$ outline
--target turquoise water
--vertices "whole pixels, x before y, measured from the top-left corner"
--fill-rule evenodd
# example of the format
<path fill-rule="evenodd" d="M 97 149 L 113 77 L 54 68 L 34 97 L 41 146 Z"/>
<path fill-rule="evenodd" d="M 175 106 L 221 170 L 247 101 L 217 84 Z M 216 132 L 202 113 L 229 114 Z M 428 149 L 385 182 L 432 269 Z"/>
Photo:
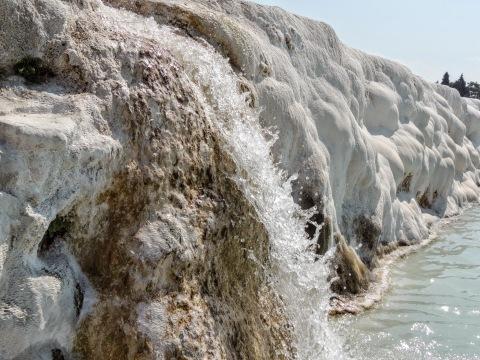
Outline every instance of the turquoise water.
<path fill-rule="evenodd" d="M 468 209 L 455 220 L 441 226 L 438 230 L 438 235 L 432 243 L 396 263 L 391 270 L 391 287 L 384 299 L 376 308 L 356 317 L 345 317 L 339 321 L 339 331 L 345 340 L 345 348 L 354 359 L 393 359 L 397 360 L 408 359 L 480 359 L 480 207 Z"/>

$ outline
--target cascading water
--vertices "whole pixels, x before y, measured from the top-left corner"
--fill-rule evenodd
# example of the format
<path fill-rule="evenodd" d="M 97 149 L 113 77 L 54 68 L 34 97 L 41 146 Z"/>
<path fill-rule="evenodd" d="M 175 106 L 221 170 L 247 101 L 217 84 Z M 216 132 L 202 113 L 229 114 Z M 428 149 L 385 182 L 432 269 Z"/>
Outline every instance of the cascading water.
<path fill-rule="evenodd" d="M 320 354 L 329 354 L 328 358 L 341 350 L 333 348 L 327 324 L 326 311 L 328 295 L 327 273 L 323 261 L 315 262 L 313 256 L 305 250 L 311 242 L 304 235 L 305 218 L 291 196 L 290 184 L 274 165 L 270 155 L 271 142 L 266 140 L 258 123 L 256 114 L 247 107 L 245 98 L 238 93 L 237 80 L 226 59 L 222 58 L 211 49 L 197 46 L 193 43 L 183 53 L 184 64 L 188 66 L 192 74 L 192 80 L 203 88 L 205 104 L 210 113 L 212 121 L 224 137 L 224 144 L 234 157 L 238 166 L 248 177 L 239 174 L 236 179 L 247 196 L 255 206 L 269 234 L 272 245 L 274 281 L 279 292 L 285 299 L 297 332 L 299 357 L 303 359 L 318 358 Z"/>
<path fill-rule="evenodd" d="M 258 123 L 257 115 L 249 109 L 244 98 L 237 90 L 237 79 L 226 60 L 207 47 L 200 47 L 194 42 L 179 54 L 183 56 L 183 64 L 188 66 L 191 72 L 193 81 L 203 88 L 205 104 L 210 113 L 210 117 L 223 136 L 225 145 L 236 161 L 238 166 L 247 176 L 238 175 L 236 179 L 247 196 L 255 206 L 270 236 L 273 253 L 273 276 L 276 287 L 287 303 L 296 331 L 299 357 L 303 359 L 318 358 L 321 353 L 328 358 L 341 351 L 335 348 L 327 324 L 326 311 L 328 296 L 327 272 L 323 261 L 315 262 L 312 254 L 305 250 L 311 242 L 305 237 L 304 229 L 306 217 L 292 199 L 290 183 L 274 165 L 270 155 L 271 142 L 266 140 Z"/>
<path fill-rule="evenodd" d="M 306 237 L 304 229 L 309 214 L 302 211 L 292 198 L 290 180 L 275 166 L 271 156 L 271 146 L 275 140 L 267 140 L 267 134 L 260 127 L 257 113 L 248 107 L 245 97 L 238 89 L 238 78 L 227 61 L 208 44 L 175 34 L 173 30 L 166 26 L 160 26 L 152 19 L 146 19 L 126 11 L 104 7 L 103 11 L 106 18 L 116 26 L 145 38 L 161 40 L 161 45 L 172 52 L 185 69 L 196 88 L 198 99 L 202 104 L 212 124 L 220 132 L 226 150 L 230 153 L 236 162 L 239 170 L 235 180 L 255 207 L 269 234 L 272 250 L 272 282 L 286 304 L 291 323 L 294 325 L 298 358 L 303 359 L 344 359 L 340 341 L 328 327 L 327 310 L 329 295 L 329 285 L 327 281 L 327 269 L 324 261 L 315 261 L 314 255 L 305 249 L 313 242 Z"/>

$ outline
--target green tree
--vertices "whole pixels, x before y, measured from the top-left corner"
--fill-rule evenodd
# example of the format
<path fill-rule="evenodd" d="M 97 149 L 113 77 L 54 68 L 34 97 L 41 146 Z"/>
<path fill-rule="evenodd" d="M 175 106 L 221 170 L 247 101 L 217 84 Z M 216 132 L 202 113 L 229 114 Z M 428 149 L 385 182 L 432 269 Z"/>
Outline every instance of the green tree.
<path fill-rule="evenodd" d="M 469 97 L 469 90 L 468 88 L 465 80 L 463 74 L 461 74 L 460 78 L 452 84 L 452 87 L 458 90 L 460 94 L 460 96 L 465 97 Z"/>
<path fill-rule="evenodd" d="M 446 72 L 443 76 L 441 83 L 443 85 L 451 86 L 450 85 L 450 77 L 448 72 Z"/>

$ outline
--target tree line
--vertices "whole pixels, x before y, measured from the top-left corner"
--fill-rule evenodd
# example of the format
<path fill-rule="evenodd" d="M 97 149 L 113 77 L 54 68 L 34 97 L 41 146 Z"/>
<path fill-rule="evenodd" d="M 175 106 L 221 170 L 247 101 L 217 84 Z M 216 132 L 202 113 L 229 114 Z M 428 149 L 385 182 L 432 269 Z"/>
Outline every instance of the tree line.
<path fill-rule="evenodd" d="M 441 84 L 457 89 L 462 97 L 467 97 L 471 98 L 480 99 L 480 84 L 477 82 L 471 82 L 473 81 L 467 83 L 464 78 L 464 76 L 462 73 L 459 79 L 453 82 L 450 81 L 450 76 L 447 71 L 443 76 Z"/>

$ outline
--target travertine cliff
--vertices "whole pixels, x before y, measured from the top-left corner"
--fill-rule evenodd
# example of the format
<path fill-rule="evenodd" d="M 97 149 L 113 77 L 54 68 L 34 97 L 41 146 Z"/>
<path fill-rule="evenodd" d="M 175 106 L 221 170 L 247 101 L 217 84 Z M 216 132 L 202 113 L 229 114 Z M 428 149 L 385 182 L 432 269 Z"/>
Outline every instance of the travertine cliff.
<path fill-rule="evenodd" d="M 240 1 L 110 0 L 103 2 L 91 0 L 4 0 L 0 5 L 0 140 L 0 358 L 11 359 L 204 359 L 341 358 L 338 341 L 332 339 L 325 320 L 330 288 L 339 293 L 357 293 L 367 289 L 376 260 L 386 251 L 423 240 L 433 220 L 455 214 L 465 203 L 478 200 L 480 101 L 461 99 L 456 91 L 424 81 L 399 64 L 353 50 L 340 43 L 330 26 L 271 8 Z"/>

